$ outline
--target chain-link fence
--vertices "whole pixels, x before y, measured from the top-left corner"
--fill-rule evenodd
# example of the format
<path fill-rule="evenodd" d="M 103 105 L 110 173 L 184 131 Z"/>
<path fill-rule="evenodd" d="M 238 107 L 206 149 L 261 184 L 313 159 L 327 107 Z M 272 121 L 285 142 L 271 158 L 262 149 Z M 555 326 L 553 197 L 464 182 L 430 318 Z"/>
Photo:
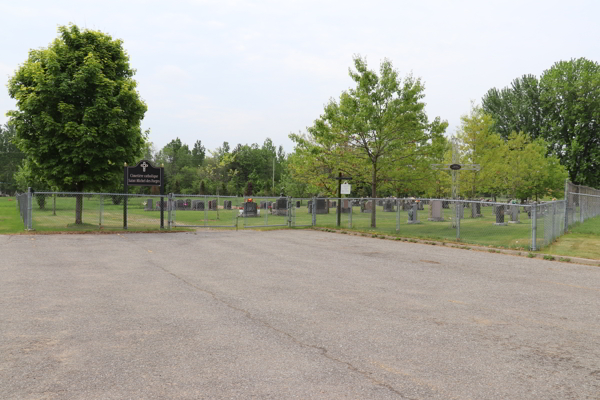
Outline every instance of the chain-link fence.
<path fill-rule="evenodd" d="M 292 215 L 295 211 L 291 203 L 291 198 L 282 196 L 278 197 L 255 197 L 246 197 L 242 198 L 242 204 L 239 211 L 239 216 L 242 221 L 241 227 L 245 228 L 268 227 L 278 227 L 291 226 Z"/>
<path fill-rule="evenodd" d="M 600 190 L 581 185 L 576 185 L 567 181 L 565 189 L 565 197 L 568 201 L 567 206 L 567 213 L 565 217 L 565 223 L 567 224 L 567 228 L 573 224 L 578 222 L 582 223 L 587 219 L 600 215 Z"/>
<path fill-rule="evenodd" d="M 30 213 L 31 207 L 31 201 L 30 192 L 18 194 L 15 195 L 16 199 L 17 208 L 20 214 L 21 219 L 24 224 L 24 229 L 31 229 L 31 222 L 30 218 L 31 212 Z"/>
<path fill-rule="evenodd" d="M 314 198 L 306 201 L 306 207 L 297 207 L 292 226 L 311 225 L 322 227 L 356 229 L 376 235 L 381 234 L 439 240 L 458 241 L 475 244 L 527 249 L 532 247 L 533 226 L 532 217 L 532 204 L 511 204 L 482 201 L 458 201 L 445 199 L 387 198 Z"/>
<path fill-rule="evenodd" d="M 159 228 L 198 227 L 238 227 L 247 228 L 285 226 L 294 227 L 311 226 L 354 229 L 373 235 L 381 234 L 437 240 L 458 241 L 473 244 L 536 250 L 548 245 L 565 233 L 569 226 L 600 214 L 600 190 L 574 185 L 568 182 L 565 186 L 566 200 L 526 204 L 503 203 L 478 200 L 459 200 L 418 198 L 303 198 L 281 197 L 244 197 L 209 195 L 150 195 L 109 193 L 31 192 L 16 195 L 17 206 L 26 229 L 34 229 L 42 231 L 100 229 L 154 230 Z"/>
<path fill-rule="evenodd" d="M 565 233 L 565 213 L 566 201 L 562 200 L 560 201 L 556 201 L 541 203 L 536 207 L 536 230 L 535 232 L 537 241 L 536 246 L 537 249 L 550 245 L 553 242 L 559 237 Z"/>
<path fill-rule="evenodd" d="M 166 204 L 167 196 L 109 193 L 48 192 L 34 192 L 31 196 L 32 209 L 30 214 L 32 228 L 39 231 L 53 231 L 68 228 L 73 230 L 106 229 L 153 230 L 163 228 L 168 220 L 166 209 L 161 213 L 160 205 L 161 201 Z"/>
<path fill-rule="evenodd" d="M 174 194 L 169 195 L 171 222 L 171 227 L 236 227 L 239 211 L 243 203 L 243 198 L 231 196 L 211 196 L 193 195 Z"/>

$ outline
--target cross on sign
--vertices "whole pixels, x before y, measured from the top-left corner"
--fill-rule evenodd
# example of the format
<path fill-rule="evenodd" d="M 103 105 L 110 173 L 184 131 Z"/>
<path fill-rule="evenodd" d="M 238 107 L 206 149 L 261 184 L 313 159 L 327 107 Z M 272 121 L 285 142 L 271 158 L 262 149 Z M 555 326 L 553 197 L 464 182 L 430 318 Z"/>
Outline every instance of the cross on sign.
<path fill-rule="evenodd" d="M 145 162 L 144 162 L 141 164 L 139 165 L 143 168 L 143 172 L 146 172 L 146 169 L 149 165 Z"/>

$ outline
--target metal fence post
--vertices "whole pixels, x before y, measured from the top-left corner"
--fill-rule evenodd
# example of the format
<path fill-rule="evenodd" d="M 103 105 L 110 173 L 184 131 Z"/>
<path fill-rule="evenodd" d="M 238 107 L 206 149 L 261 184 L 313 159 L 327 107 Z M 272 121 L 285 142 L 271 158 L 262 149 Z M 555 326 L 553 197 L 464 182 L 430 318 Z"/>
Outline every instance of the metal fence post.
<path fill-rule="evenodd" d="M 400 207 L 400 202 L 397 198 L 396 200 L 396 206 L 397 210 L 396 221 L 396 231 L 398 232 L 400 229 L 400 211 L 401 205 Z"/>
<path fill-rule="evenodd" d="M 205 194 L 203 199 L 204 205 L 204 220 L 203 224 L 205 228 L 208 224 L 208 207 L 207 200 L 208 196 L 206 195 Z"/>
<path fill-rule="evenodd" d="M 99 202 L 99 226 L 102 226 L 103 208 L 104 200 L 104 196 L 102 195 L 100 195 Z"/>
<path fill-rule="evenodd" d="M 287 205 L 288 223 L 288 227 L 291 228 L 292 226 L 292 214 L 293 200 L 289 195 L 287 198 Z"/>
<path fill-rule="evenodd" d="M 578 196 L 579 200 L 580 214 L 580 223 L 583 223 L 584 221 L 584 206 L 582 200 L 581 192 L 581 188 L 580 188 Z M 585 197 L 584 198 L 587 202 L 587 197 Z"/>
<path fill-rule="evenodd" d="M 168 218 L 168 225 L 167 223 L 168 229 L 169 230 L 171 230 L 172 226 L 172 210 L 171 212 L 172 206 L 171 208 L 173 195 L 172 193 L 169 193 L 167 199 L 167 207 L 168 215 L 167 220 Z M 162 208 L 164 208 L 164 201 L 161 205 Z"/>
<path fill-rule="evenodd" d="M 552 215 L 551 213 L 552 219 L 552 240 L 556 239 L 558 237 L 558 233 L 556 229 L 556 220 L 557 208 L 557 204 L 558 203 L 554 202 L 552 204 Z"/>
<path fill-rule="evenodd" d="M 32 207 L 33 191 L 31 187 L 28 187 L 27 198 L 27 211 L 26 216 L 27 226 L 27 230 L 32 230 Z"/>
<path fill-rule="evenodd" d="M 536 244 L 537 238 L 537 202 L 534 202 L 532 206 L 531 212 L 532 224 L 531 250 L 536 252 L 537 248 L 537 242 Z"/>
<path fill-rule="evenodd" d="M 349 204 L 348 224 L 348 228 L 351 229 L 352 229 L 352 221 L 353 207 L 353 203 L 351 199 L 350 199 L 348 204 Z"/>
<path fill-rule="evenodd" d="M 461 214 L 462 204 L 459 200 L 455 203 L 456 217 L 456 237 L 457 241 L 460 241 L 460 223 L 461 217 L 460 219 Z"/>
<path fill-rule="evenodd" d="M 313 197 L 312 202 L 312 209 L 311 207 L 312 215 L 312 226 L 316 226 L 316 211 L 317 207 L 316 202 L 316 197 Z"/>
<path fill-rule="evenodd" d="M 268 226 L 268 218 L 269 210 L 268 201 L 266 201 L 265 216 L 265 225 Z M 258 205 L 260 206 L 260 201 Z M 271 206 L 271 211 L 272 209 L 272 205 Z M 274 203 L 270 203 L 272 204 Z"/>
<path fill-rule="evenodd" d="M 569 183 L 568 179 L 566 179 L 565 184 L 565 192 L 564 196 L 565 200 L 565 214 L 564 233 L 566 234 L 568 231 L 568 212 L 569 208 L 568 191 Z"/>

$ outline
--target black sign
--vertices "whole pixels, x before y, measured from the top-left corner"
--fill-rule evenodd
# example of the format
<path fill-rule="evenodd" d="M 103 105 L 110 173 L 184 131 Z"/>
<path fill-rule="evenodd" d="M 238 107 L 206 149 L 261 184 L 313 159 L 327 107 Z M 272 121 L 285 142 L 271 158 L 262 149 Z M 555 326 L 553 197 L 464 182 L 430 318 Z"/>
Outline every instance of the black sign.
<path fill-rule="evenodd" d="M 134 186 L 162 186 L 163 177 L 161 168 L 155 168 L 148 160 L 142 160 L 134 167 L 126 167 L 127 169 L 126 173 L 127 185 Z"/>
<path fill-rule="evenodd" d="M 459 164 L 451 164 L 449 167 L 450 169 L 455 170 L 459 170 L 461 169 L 461 165 Z"/>

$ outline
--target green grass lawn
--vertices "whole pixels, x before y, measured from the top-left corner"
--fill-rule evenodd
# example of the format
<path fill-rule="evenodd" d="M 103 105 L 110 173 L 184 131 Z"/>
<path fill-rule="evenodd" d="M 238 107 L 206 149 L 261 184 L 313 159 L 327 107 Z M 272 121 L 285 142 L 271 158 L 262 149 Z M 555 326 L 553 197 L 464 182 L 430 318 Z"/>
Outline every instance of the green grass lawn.
<path fill-rule="evenodd" d="M 440 222 L 428 221 L 429 210 L 427 205 L 424 210 L 418 212 L 419 224 L 409 224 L 407 211 L 400 211 L 399 226 L 397 220 L 397 212 L 384 212 L 383 207 L 377 206 L 376 219 L 377 228 L 371 228 L 371 213 L 360 213 L 360 207 L 353 207 L 350 226 L 350 214 L 342 214 L 340 228 L 357 230 L 361 232 L 411 238 L 424 238 L 443 241 L 457 241 L 457 230 L 451 223 L 451 209 L 443 209 L 445 221 Z M 465 218 L 460 221 L 460 242 L 490 246 L 520 249 L 529 249 L 531 242 L 531 223 L 525 212 L 521 213 L 521 223 L 502 226 L 494 226 L 495 218 L 491 207 L 481 207 L 482 218 L 470 218 L 470 209 L 464 209 Z M 333 208 L 330 214 L 317 214 L 317 227 L 336 228 L 337 217 Z M 310 225 L 312 216 L 305 208 L 296 209 L 296 225 Z"/>
<path fill-rule="evenodd" d="M 103 231 L 123 231 L 123 204 L 113 204 L 112 199 L 107 196 L 101 200 L 99 196 L 85 196 L 83 202 L 82 224 L 75 224 L 75 205 L 76 201 L 74 197 L 46 196 L 45 202 L 39 203 L 36 196 L 32 204 L 33 228 L 36 232 Z M 160 211 L 144 211 L 142 199 L 131 198 L 128 204 L 128 231 L 160 231 Z M 0 233 L 17 233 L 25 231 L 21 221 L 14 198 L 0 198 Z M 166 228 L 168 214 L 164 212 L 164 223 Z"/>
<path fill-rule="evenodd" d="M 600 216 L 588 219 L 583 223 L 577 223 L 572 226 L 570 231 L 549 246 L 540 250 L 540 253 L 557 255 L 569 257 L 579 257 L 600 260 Z"/>
<path fill-rule="evenodd" d="M 113 204 L 111 197 L 85 196 L 83 210 L 83 224 L 75 225 L 75 198 L 47 196 L 44 205 L 33 202 L 33 227 L 38 232 L 90 231 L 123 231 L 123 204 Z M 398 225 L 397 212 L 384 212 L 382 207 L 377 207 L 377 228 L 371 228 L 371 213 L 360 213 L 360 207 L 354 207 L 351 215 L 346 213 L 341 215 L 341 229 L 350 229 L 367 234 L 457 242 L 457 229 L 451 225 L 451 209 L 443 209 L 445 221 L 441 222 L 428 221 L 428 205 L 418 213 L 419 224 L 409 224 L 406 211 L 401 211 Z M 460 243 L 528 250 L 531 245 L 531 221 L 523 211 L 520 215 L 521 223 L 495 227 L 492 207 L 482 207 L 482 218 L 470 218 L 470 210 L 465 208 L 465 217 L 460 224 Z M 217 227 L 261 228 L 267 226 L 287 226 L 287 217 L 274 215 L 263 209 L 260 216 L 251 218 L 238 218 L 239 208 L 243 203 L 244 198 L 219 198 L 219 211 L 208 211 L 176 210 L 174 230 L 189 230 L 196 226 Z M 584 223 L 573 225 L 570 232 L 537 252 L 568 257 L 578 257 L 600 259 L 600 216 L 588 220 Z M 158 231 L 160 227 L 160 211 L 145 211 L 144 202 L 147 198 L 131 197 L 128 203 L 128 231 Z M 0 234 L 12 234 L 25 232 L 14 197 L 0 197 Z M 294 227 L 311 226 L 312 218 L 304 200 L 302 206 L 294 210 Z M 328 214 L 317 214 L 317 227 L 337 228 L 337 217 L 334 209 Z M 544 242 L 545 224 L 560 223 L 546 218 L 540 218 L 537 223 L 538 249 Z M 223 200 L 232 200 L 232 210 L 223 209 Z M 164 212 L 164 226 L 168 226 L 168 213 Z M 257 203 L 276 200 L 272 199 L 256 199 Z"/>
<path fill-rule="evenodd" d="M 14 197 L 0 197 L 0 234 L 17 233 L 24 232 L 24 225 L 20 217 L 19 209 L 18 211 L 17 207 L 17 203 Z"/>

